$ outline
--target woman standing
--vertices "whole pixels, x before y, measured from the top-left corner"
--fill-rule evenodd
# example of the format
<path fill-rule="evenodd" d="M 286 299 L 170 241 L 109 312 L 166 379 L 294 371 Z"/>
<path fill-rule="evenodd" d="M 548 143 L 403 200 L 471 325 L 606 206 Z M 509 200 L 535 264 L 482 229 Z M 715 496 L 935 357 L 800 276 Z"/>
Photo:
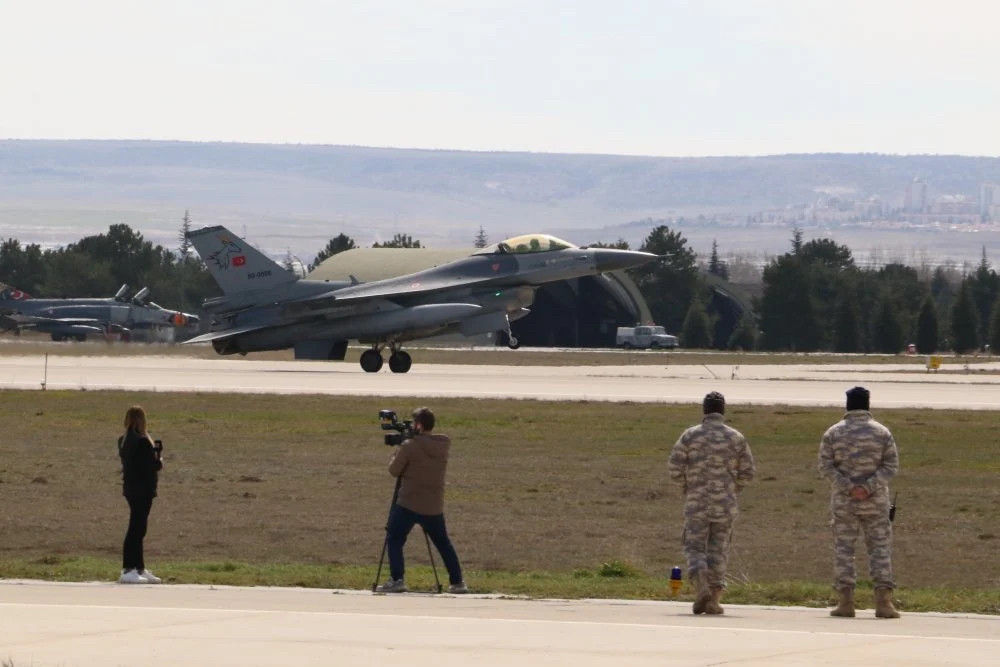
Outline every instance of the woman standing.
<path fill-rule="evenodd" d="M 145 568 L 143 556 L 143 540 L 147 530 L 148 516 L 157 491 L 158 473 L 162 468 L 162 444 L 158 441 L 154 442 L 148 433 L 146 415 L 142 406 L 132 406 L 127 410 L 124 420 L 125 434 L 118 439 L 119 454 L 122 462 L 123 484 L 123 494 L 128 502 L 130 510 L 129 522 L 123 545 L 123 569 L 118 583 L 161 583 L 161 579 Z"/>

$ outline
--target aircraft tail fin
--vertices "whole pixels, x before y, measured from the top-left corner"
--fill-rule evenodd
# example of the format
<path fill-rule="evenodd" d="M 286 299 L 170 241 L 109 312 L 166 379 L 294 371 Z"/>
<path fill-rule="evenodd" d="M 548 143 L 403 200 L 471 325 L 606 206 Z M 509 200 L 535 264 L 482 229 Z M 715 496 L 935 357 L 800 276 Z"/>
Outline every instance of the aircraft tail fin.
<path fill-rule="evenodd" d="M 241 238 L 222 226 L 214 226 L 188 232 L 188 237 L 204 262 L 212 276 L 226 295 L 272 288 L 281 285 L 296 282 L 299 278 L 269 258 Z"/>
<path fill-rule="evenodd" d="M 13 300 L 23 300 L 32 299 L 31 295 L 28 294 L 9 285 L 0 283 L 0 301 Z"/>

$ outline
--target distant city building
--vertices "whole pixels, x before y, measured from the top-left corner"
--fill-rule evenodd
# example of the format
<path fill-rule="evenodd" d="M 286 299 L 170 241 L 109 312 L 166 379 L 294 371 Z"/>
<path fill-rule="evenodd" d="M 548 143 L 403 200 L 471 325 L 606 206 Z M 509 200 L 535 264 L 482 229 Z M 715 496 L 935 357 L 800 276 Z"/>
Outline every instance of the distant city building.
<path fill-rule="evenodd" d="M 932 212 L 942 215 L 973 215 L 977 213 L 977 207 L 975 203 L 963 195 L 959 194 L 943 195 L 937 198 L 933 206 Z"/>
<path fill-rule="evenodd" d="M 985 183 L 980 186 L 979 201 L 979 213 L 988 219 L 995 220 L 1000 219 L 1000 184 L 989 183 Z"/>
<path fill-rule="evenodd" d="M 927 184 L 919 178 L 915 178 L 907 185 L 904 200 L 903 210 L 907 213 L 924 213 L 927 209 Z"/>

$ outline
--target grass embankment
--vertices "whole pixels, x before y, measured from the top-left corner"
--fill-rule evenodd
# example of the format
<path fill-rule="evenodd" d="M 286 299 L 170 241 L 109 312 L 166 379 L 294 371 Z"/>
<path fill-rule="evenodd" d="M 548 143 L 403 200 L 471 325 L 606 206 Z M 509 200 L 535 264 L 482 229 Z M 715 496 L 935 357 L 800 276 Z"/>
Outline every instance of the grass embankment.
<path fill-rule="evenodd" d="M 148 565 L 167 581 L 367 588 L 374 578 L 392 486 L 385 467 L 390 451 L 382 445 L 375 415 L 384 406 L 406 414 L 417 401 L 393 399 L 98 392 L 6 392 L 0 393 L 0 505 L 0 576 L 82 580 L 115 578 L 127 510 L 120 493 L 115 441 L 125 407 L 136 401 L 148 408 L 153 434 L 165 441 L 165 467 L 146 542 Z M 449 527 L 474 591 L 538 596 L 668 598 L 665 576 L 672 565 L 681 565 L 679 495 L 665 477 L 665 460 L 678 433 L 699 418 L 698 407 L 453 399 L 435 401 L 441 430 L 454 438 L 447 503 Z M 903 609 L 1000 613 L 1000 466 L 994 414 L 950 411 L 885 410 L 876 414 L 895 431 L 904 468 L 894 486 L 899 493 L 894 562 Z M 826 520 L 828 485 L 815 474 L 815 454 L 822 431 L 840 416 L 840 410 L 732 406 L 729 421 L 747 434 L 758 461 L 758 480 L 744 493 L 731 556 L 729 601 L 820 606 L 830 601 L 831 546 Z M 410 586 L 430 588 L 424 543 L 415 531 L 408 547 Z"/>

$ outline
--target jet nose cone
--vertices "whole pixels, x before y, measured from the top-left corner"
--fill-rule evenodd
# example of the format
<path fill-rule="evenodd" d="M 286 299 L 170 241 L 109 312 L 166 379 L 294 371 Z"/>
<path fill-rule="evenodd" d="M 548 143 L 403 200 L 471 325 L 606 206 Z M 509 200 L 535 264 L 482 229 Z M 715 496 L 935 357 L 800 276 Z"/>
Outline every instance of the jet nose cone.
<path fill-rule="evenodd" d="M 616 249 L 594 249 L 595 268 L 600 272 L 605 272 L 630 268 L 638 266 L 657 258 L 657 255 L 650 253 Z"/>

